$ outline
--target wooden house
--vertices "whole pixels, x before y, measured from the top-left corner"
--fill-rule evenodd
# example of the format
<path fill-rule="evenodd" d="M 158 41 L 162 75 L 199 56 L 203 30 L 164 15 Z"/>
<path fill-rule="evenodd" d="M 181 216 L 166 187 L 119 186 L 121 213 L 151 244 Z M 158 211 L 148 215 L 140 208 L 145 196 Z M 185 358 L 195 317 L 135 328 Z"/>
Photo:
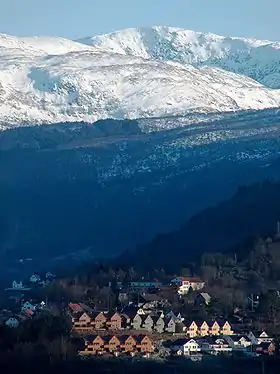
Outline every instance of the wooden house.
<path fill-rule="evenodd" d="M 97 335 L 93 335 L 84 338 L 85 343 L 85 347 L 83 351 L 81 351 L 85 354 L 96 354 L 105 350 L 105 342 L 103 338 Z"/>
<path fill-rule="evenodd" d="M 220 326 L 218 322 L 217 321 L 213 321 L 215 322 L 211 323 L 209 327 L 210 327 L 209 330 L 209 335 L 213 335 L 216 336 L 220 335 Z"/>
<path fill-rule="evenodd" d="M 116 312 L 109 317 L 107 321 L 107 325 L 108 329 L 115 330 L 120 330 L 124 328 L 125 327 L 124 324 L 124 318 L 120 313 Z"/>
<path fill-rule="evenodd" d="M 256 353 L 266 355 L 275 355 L 276 353 L 276 346 L 274 342 L 263 342 L 261 343 L 255 347 L 255 349 Z"/>
<path fill-rule="evenodd" d="M 115 336 L 112 336 L 109 340 L 107 345 L 105 345 L 105 349 L 107 348 L 109 352 L 113 352 L 120 351 L 121 343 L 120 338 Z"/>
<path fill-rule="evenodd" d="M 94 317 L 94 318 L 92 322 L 93 327 L 97 330 L 101 330 L 106 328 L 106 324 L 108 320 L 107 313 L 103 312 L 98 312 Z"/>
<path fill-rule="evenodd" d="M 153 353 L 154 351 L 154 343 L 151 338 L 146 335 L 142 336 L 138 336 L 137 339 L 137 346 L 138 350 L 142 353 Z"/>
<path fill-rule="evenodd" d="M 210 330 L 208 323 L 206 321 L 202 321 L 202 323 L 200 323 L 199 328 L 199 335 L 203 337 L 206 336 L 210 335 L 209 334 L 209 328 Z"/>
<path fill-rule="evenodd" d="M 72 319 L 73 326 L 72 327 L 73 331 L 81 331 L 79 332 L 85 331 L 89 331 L 93 329 L 92 326 L 92 318 L 88 313 L 84 312 L 78 312 L 80 313 L 75 313 L 75 315 Z"/>
<path fill-rule="evenodd" d="M 122 343 L 121 347 L 123 352 L 136 352 L 137 348 L 137 341 L 135 337 L 131 335 L 127 336 L 125 336 Z"/>
<path fill-rule="evenodd" d="M 192 322 L 187 323 L 189 322 L 184 323 L 186 324 L 186 333 L 188 337 L 193 338 L 198 336 L 199 334 L 199 328 L 195 321 L 190 321 Z"/>

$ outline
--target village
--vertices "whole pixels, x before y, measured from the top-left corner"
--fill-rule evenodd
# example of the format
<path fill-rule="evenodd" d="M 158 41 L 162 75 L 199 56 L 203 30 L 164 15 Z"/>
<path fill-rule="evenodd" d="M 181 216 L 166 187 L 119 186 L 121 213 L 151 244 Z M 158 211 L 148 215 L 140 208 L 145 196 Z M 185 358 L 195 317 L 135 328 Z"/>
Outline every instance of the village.
<path fill-rule="evenodd" d="M 172 309 L 172 298 L 177 297 L 179 301 L 183 298 L 189 299 L 192 308 L 209 307 L 212 301 L 211 295 L 205 291 L 205 282 L 198 277 L 187 277 L 179 276 L 175 277 L 168 282 L 150 281 L 145 280 L 128 282 L 125 286 L 122 282 L 117 282 L 113 287 L 118 301 L 117 306 L 110 308 L 109 303 L 107 308 L 90 305 L 81 300 L 74 300 L 56 305 L 46 299 L 40 300 L 28 299 L 29 291 L 35 289 L 43 291 L 49 286 L 55 283 L 55 276 L 49 272 L 41 277 L 37 274 L 33 274 L 30 278 L 27 286 L 22 283 L 14 281 L 11 288 L 7 288 L 6 292 L 10 294 L 18 308 L 17 313 L 5 308 L 0 312 L 1 322 L 11 329 L 16 329 L 26 321 L 34 319 L 38 316 L 48 314 L 61 314 L 65 315 L 70 325 L 71 335 L 79 339 L 81 343 L 77 352 L 79 356 L 85 358 L 97 356 L 137 356 L 153 358 L 165 358 L 171 356 L 184 356 L 193 360 L 198 360 L 207 355 L 245 355 L 251 357 L 256 357 L 262 355 L 271 356 L 278 355 L 278 345 L 275 337 L 270 335 L 265 329 L 257 328 L 238 317 L 238 312 L 230 318 L 223 316 L 202 319 L 197 313 L 197 318 L 191 317 L 177 307 Z M 110 282 L 107 288 L 112 291 L 113 286 Z"/>

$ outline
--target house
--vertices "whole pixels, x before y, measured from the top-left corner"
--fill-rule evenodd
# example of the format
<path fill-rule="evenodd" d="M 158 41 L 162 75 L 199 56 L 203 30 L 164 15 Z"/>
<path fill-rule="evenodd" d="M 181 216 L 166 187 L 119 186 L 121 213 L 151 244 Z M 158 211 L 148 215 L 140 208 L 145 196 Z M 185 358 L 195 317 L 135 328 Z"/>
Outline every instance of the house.
<path fill-rule="evenodd" d="M 267 333 L 265 331 L 261 331 L 255 332 L 250 331 L 248 334 L 248 337 L 252 343 L 252 344 L 257 345 L 263 343 L 269 343 L 273 341 L 273 338 L 269 337 Z"/>
<path fill-rule="evenodd" d="M 105 329 L 106 328 L 107 320 L 108 322 L 108 317 L 106 312 L 96 312 L 92 322 L 93 327 L 97 330 Z"/>
<path fill-rule="evenodd" d="M 199 324 L 199 335 L 203 337 L 206 336 L 210 335 L 209 334 L 209 328 L 210 330 L 208 323 L 205 321 L 203 321 L 203 322 Z"/>
<path fill-rule="evenodd" d="M 38 283 L 42 280 L 41 279 L 39 275 L 34 273 L 34 274 L 30 276 L 29 281 L 34 284 L 37 283 Z"/>
<path fill-rule="evenodd" d="M 171 318 L 176 322 L 180 323 L 184 321 L 184 319 L 181 315 L 180 313 L 175 313 L 172 311 L 171 311 L 165 314 L 166 319 L 167 318 Z"/>
<path fill-rule="evenodd" d="M 14 288 L 18 289 L 23 288 L 23 284 L 21 280 L 18 284 L 15 280 L 12 282 L 12 288 Z"/>
<path fill-rule="evenodd" d="M 165 331 L 169 333 L 173 333 L 177 332 L 176 329 L 176 328 L 179 323 L 180 322 L 176 322 L 173 318 L 164 318 L 165 330 Z"/>
<path fill-rule="evenodd" d="M 206 337 L 200 340 L 198 340 L 198 345 L 199 343 L 202 352 L 213 354 L 228 353 L 232 351 L 232 349 L 229 344 L 224 337 L 223 337 L 209 336 L 211 337 Z"/>
<path fill-rule="evenodd" d="M 132 321 L 132 325 L 133 329 L 138 330 L 140 330 L 142 327 L 144 318 L 142 317 L 144 316 L 142 316 L 137 313 L 133 319 Z"/>
<path fill-rule="evenodd" d="M 22 311 L 31 310 L 34 312 L 36 309 L 36 305 L 34 305 L 28 301 L 27 301 L 22 305 L 21 309 Z"/>
<path fill-rule="evenodd" d="M 154 309 L 160 306 L 162 300 L 161 297 L 156 294 L 152 294 L 144 293 L 140 296 L 141 301 L 143 301 L 143 309 Z"/>
<path fill-rule="evenodd" d="M 103 338 L 97 335 L 92 335 L 84 338 L 85 347 L 83 351 L 81 351 L 85 354 L 96 354 L 99 352 L 100 352 L 104 351 L 105 347 L 105 342 Z"/>
<path fill-rule="evenodd" d="M 76 313 L 80 313 L 84 311 L 83 307 L 78 303 L 73 303 L 71 301 L 68 305 L 68 308 L 70 315 L 74 315 Z"/>
<path fill-rule="evenodd" d="M 274 343 L 275 342 L 263 342 L 261 343 L 255 347 L 255 350 L 257 354 L 271 355 L 275 355 L 276 351 L 276 347 Z"/>
<path fill-rule="evenodd" d="M 214 323 L 210 323 L 209 328 L 209 335 L 213 335 L 216 336 L 220 335 L 220 326 L 218 322 L 216 321 L 212 322 Z"/>
<path fill-rule="evenodd" d="M 175 352 L 179 355 L 184 354 L 182 355 L 187 355 L 194 354 L 200 352 L 200 347 L 197 341 L 193 339 L 189 339 L 183 338 L 185 339 L 178 339 L 174 342 L 173 342 L 171 346 L 171 350 Z"/>
<path fill-rule="evenodd" d="M 45 279 L 49 281 L 53 281 L 55 279 L 55 275 L 51 272 L 48 271 L 45 275 Z"/>
<path fill-rule="evenodd" d="M 186 333 L 188 337 L 193 338 L 198 336 L 199 334 L 199 328 L 195 321 L 185 322 L 186 328 Z"/>
<path fill-rule="evenodd" d="M 241 335 L 233 335 L 229 336 L 226 336 L 225 338 L 232 350 L 247 350 L 247 348 L 252 346 L 252 343 L 248 337 Z"/>
<path fill-rule="evenodd" d="M 142 281 L 134 282 L 134 281 L 129 283 L 130 288 L 135 289 L 140 289 L 157 288 L 159 287 L 163 284 L 157 281 Z"/>
<path fill-rule="evenodd" d="M 223 335 L 233 335 L 234 333 L 232 329 L 231 324 L 227 321 L 220 321 L 222 320 L 218 321 L 220 328 L 220 334 Z"/>
<path fill-rule="evenodd" d="M 124 328 L 124 320 L 123 316 L 120 313 L 116 312 L 109 318 L 109 319 L 107 322 L 107 327 L 113 330 L 120 330 Z"/>
<path fill-rule="evenodd" d="M 153 353 L 155 348 L 154 345 L 154 343 L 151 338 L 146 335 L 141 335 L 136 338 L 137 340 L 137 349 L 142 353 Z"/>
<path fill-rule="evenodd" d="M 11 328 L 17 328 L 19 325 L 19 321 L 18 319 L 14 317 L 10 317 L 5 323 L 5 325 Z"/>
<path fill-rule="evenodd" d="M 119 350 L 121 345 L 121 342 L 119 338 L 115 336 L 113 336 L 109 339 L 107 347 L 110 353 L 111 352 L 115 352 Z"/>
<path fill-rule="evenodd" d="M 211 300 L 211 296 L 207 293 L 204 292 L 200 293 L 196 296 L 194 300 L 194 304 L 199 305 L 206 305 L 206 306 L 210 304 Z"/>
<path fill-rule="evenodd" d="M 160 317 L 156 322 L 154 326 L 154 330 L 159 333 L 163 333 L 165 331 L 166 325 L 166 321 L 165 319 Z"/>
<path fill-rule="evenodd" d="M 74 317 L 72 319 L 73 326 L 72 327 L 73 331 L 89 331 L 93 329 L 92 324 L 92 319 L 90 315 L 88 313 L 84 312 L 78 312 L 80 313 L 76 313 Z"/>
<path fill-rule="evenodd" d="M 153 331 L 154 327 L 154 325 L 155 327 L 157 322 L 160 317 L 156 316 L 148 315 L 145 319 L 144 317 L 142 328 L 147 331 Z"/>
<path fill-rule="evenodd" d="M 177 291 L 179 295 L 187 295 L 190 289 L 197 291 L 203 288 L 205 284 L 200 278 L 194 277 L 176 277 L 171 280 L 171 284 L 172 286 L 177 288 Z"/>
<path fill-rule="evenodd" d="M 123 352 L 127 353 L 131 353 L 136 351 L 136 348 L 137 342 L 135 337 L 131 335 L 125 335 L 127 336 L 122 336 L 120 337 L 121 343 L 121 348 Z"/>

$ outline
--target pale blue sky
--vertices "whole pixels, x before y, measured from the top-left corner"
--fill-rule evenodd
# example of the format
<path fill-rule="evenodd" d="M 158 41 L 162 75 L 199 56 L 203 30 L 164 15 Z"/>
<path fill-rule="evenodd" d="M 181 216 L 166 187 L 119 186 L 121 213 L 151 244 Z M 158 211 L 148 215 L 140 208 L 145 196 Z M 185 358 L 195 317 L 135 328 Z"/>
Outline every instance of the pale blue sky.
<path fill-rule="evenodd" d="M 248 36 L 265 39 L 280 40 L 280 0 L 0 0 L 0 32 L 15 35 L 57 35 L 72 38 L 95 35 L 129 27 L 160 25 L 165 25 L 181 27 L 198 31 L 218 33 L 224 35 Z"/>

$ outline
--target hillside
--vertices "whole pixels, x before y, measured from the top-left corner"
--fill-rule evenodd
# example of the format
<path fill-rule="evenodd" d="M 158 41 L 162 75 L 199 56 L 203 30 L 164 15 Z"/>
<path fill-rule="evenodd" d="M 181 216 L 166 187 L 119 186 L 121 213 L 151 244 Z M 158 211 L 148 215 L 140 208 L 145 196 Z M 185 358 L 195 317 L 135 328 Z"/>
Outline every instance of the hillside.
<path fill-rule="evenodd" d="M 168 234 L 159 235 L 147 245 L 140 248 L 136 252 L 129 255 L 127 252 L 122 260 L 133 261 L 144 266 L 161 266 L 169 268 L 181 266 L 184 263 L 198 259 L 204 253 L 215 253 L 233 250 L 243 256 L 247 254 L 242 251 L 248 251 L 250 247 L 250 243 L 256 238 L 269 233 L 276 232 L 277 226 L 280 216 L 280 183 L 276 182 L 264 181 L 265 182 L 240 187 L 234 196 L 227 200 L 206 209 L 195 215 L 177 230 L 173 231 Z M 148 255 L 149 263 L 145 262 Z"/>

